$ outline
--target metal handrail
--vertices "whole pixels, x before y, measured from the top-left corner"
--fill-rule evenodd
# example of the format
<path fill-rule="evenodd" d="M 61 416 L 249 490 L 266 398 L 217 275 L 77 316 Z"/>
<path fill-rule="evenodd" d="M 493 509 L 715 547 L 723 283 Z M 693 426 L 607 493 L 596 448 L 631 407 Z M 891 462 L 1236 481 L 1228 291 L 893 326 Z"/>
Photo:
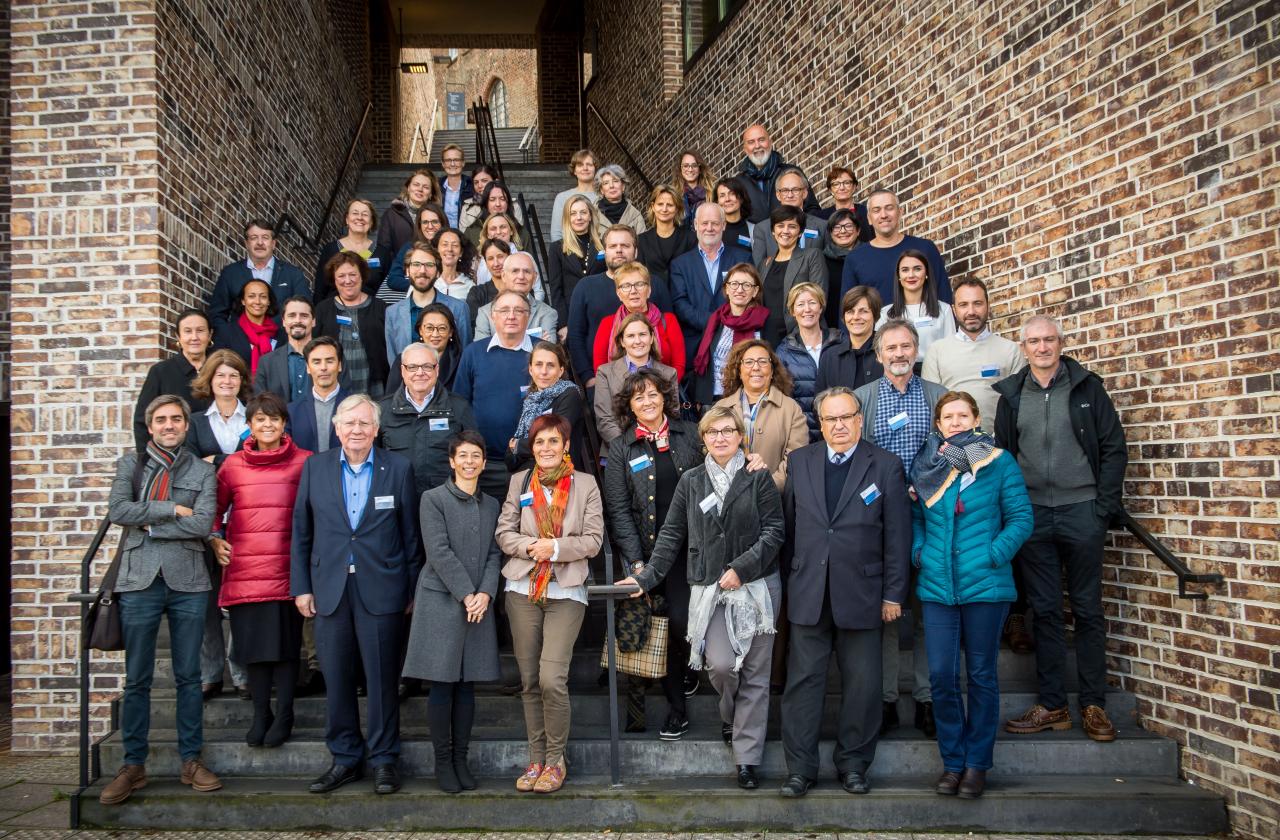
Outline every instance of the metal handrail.
<path fill-rule="evenodd" d="M 506 183 L 505 174 L 502 163 L 496 135 L 489 106 L 480 100 L 473 101 L 472 110 L 476 129 L 476 151 L 477 163 L 483 163 L 492 166 L 498 174 L 498 180 Z"/>
<path fill-rule="evenodd" d="M 1224 575 L 1217 573 L 1195 573 L 1162 542 L 1133 517 L 1126 509 L 1114 518 L 1113 523 L 1128 531 L 1177 576 L 1179 597 L 1191 600 L 1207 600 L 1209 594 L 1202 592 L 1189 592 L 1186 588 L 1188 584 L 1224 584 Z"/>
<path fill-rule="evenodd" d="M 645 185 L 647 194 L 652 192 L 654 184 L 646 175 L 640 165 L 630 151 L 610 125 L 598 108 L 591 102 L 587 100 L 585 108 L 588 113 L 594 115 L 608 134 L 610 138 L 622 153 L 626 159 L 632 171 Z"/>
<path fill-rule="evenodd" d="M 432 100 L 432 108 L 431 115 L 428 121 L 424 152 L 425 161 L 429 163 L 434 149 L 434 138 L 439 107 L 439 98 Z"/>
<path fill-rule="evenodd" d="M 519 144 L 518 149 L 522 154 L 522 163 L 530 163 L 530 152 L 532 151 L 538 137 L 539 121 L 536 117 L 532 124 L 528 127 Z"/>
<path fill-rule="evenodd" d="M 315 235 L 310 238 L 299 222 L 287 211 L 282 212 L 276 222 L 276 238 L 280 237 L 286 228 L 291 228 L 309 249 L 318 249 L 321 243 L 347 171 L 352 161 L 372 110 L 372 102 L 367 102 L 360 120 L 350 141 L 346 155 L 333 183 L 324 211 L 320 218 Z"/>
<path fill-rule="evenodd" d="M 87 635 L 84 631 L 90 606 L 98 594 L 91 589 L 93 560 L 112 525 L 108 517 L 104 516 L 82 558 L 79 592 L 68 595 L 67 601 L 80 604 L 80 624 L 82 631 L 80 642 L 79 675 L 79 772 L 77 789 L 70 799 L 70 821 L 72 830 L 80 828 L 81 799 L 86 790 L 99 777 L 98 768 L 94 765 L 92 776 L 90 762 L 91 747 L 89 730 L 90 724 L 90 662 L 91 650 L 87 643 Z"/>
<path fill-rule="evenodd" d="M 537 270 L 549 298 L 550 293 L 548 275 L 548 252 L 536 208 L 528 204 L 522 192 L 518 192 L 516 198 L 517 207 L 525 228 L 525 245 L 532 255 L 535 261 Z"/>
<path fill-rule="evenodd" d="M 417 152 L 419 138 L 422 138 L 422 147 L 424 150 L 424 157 L 428 154 L 429 142 L 422 130 L 421 122 L 417 122 L 415 126 L 409 154 L 407 159 L 411 164 Z"/>

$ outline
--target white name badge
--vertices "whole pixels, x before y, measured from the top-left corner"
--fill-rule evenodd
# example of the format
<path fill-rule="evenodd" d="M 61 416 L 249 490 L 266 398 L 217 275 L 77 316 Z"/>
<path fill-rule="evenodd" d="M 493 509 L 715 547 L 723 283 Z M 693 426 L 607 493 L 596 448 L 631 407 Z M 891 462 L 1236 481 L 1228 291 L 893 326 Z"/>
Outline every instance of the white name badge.
<path fill-rule="evenodd" d="M 367 262 L 368 267 L 373 268 L 380 268 L 381 262 L 379 257 L 371 257 Z"/>
<path fill-rule="evenodd" d="M 449 422 L 448 418 L 429 418 L 429 431 L 449 431 Z"/>
<path fill-rule="evenodd" d="M 972 473 L 965 472 L 961 475 L 960 482 L 960 490 L 963 491 L 976 480 Z"/>
<path fill-rule="evenodd" d="M 531 490 L 519 496 L 519 505 L 521 508 L 533 506 L 533 494 Z"/>
<path fill-rule="evenodd" d="M 527 330 L 527 334 L 529 338 L 534 339 L 541 338 L 543 334 L 543 329 L 539 327 L 535 327 Z"/>
<path fill-rule="evenodd" d="M 375 510 L 395 510 L 395 497 L 389 495 L 387 496 L 379 496 L 375 497 Z"/>
<path fill-rule="evenodd" d="M 278 345 L 278 340 L 274 338 L 273 337 L 270 341 L 271 348 L 274 350 Z"/>
<path fill-rule="evenodd" d="M 528 384 L 520 386 L 519 390 L 522 397 L 526 395 L 529 391 L 530 385 Z"/>
<path fill-rule="evenodd" d="M 632 472 L 639 472 L 645 469 L 650 465 L 651 461 L 650 457 L 646 454 L 638 457 L 629 461 L 629 464 Z"/>
<path fill-rule="evenodd" d="M 341 315 L 337 315 L 336 320 L 339 325 L 350 326 L 353 322 L 351 316 Z"/>
<path fill-rule="evenodd" d="M 905 410 L 897 415 L 889 419 L 888 424 L 890 429 L 895 431 L 904 427 L 908 422 L 909 418 L 907 413 Z"/>
<path fill-rule="evenodd" d="M 704 514 L 708 514 L 716 508 L 718 501 L 714 493 L 713 493 L 702 500 L 699 504 L 700 509 Z"/>
<path fill-rule="evenodd" d="M 863 490 L 859 494 L 865 505 L 869 506 L 881 495 L 877 485 L 873 483 Z"/>
<path fill-rule="evenodd" d="M 989 365 L 981 368 L 980 373 L 982 378 L 994 378 L 999 376 L 1001 369 L 997 366 Z"/>
<path fill-rule="evenodd" d="M 921 318 L 914 321 L 914 325 L 919 328 L 924 327 L 931 327 L 935 323 L 933 318 L 925 317 L 927 318 Z"/>

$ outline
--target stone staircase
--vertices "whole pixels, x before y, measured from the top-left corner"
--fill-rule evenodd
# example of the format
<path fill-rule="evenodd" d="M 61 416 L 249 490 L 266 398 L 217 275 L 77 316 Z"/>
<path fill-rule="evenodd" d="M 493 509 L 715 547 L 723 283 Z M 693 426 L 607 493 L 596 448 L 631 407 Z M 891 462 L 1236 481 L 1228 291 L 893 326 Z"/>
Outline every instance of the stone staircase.
<path fill-rule="evenodd" d="M 465 160 L 472 163 L 476 158 L 476 138 L 474 126 L 464 129 L 451 130 L 445 129 L 437 130 L 432 138 L 431 161 L 438 168 L 440 152 L 446 145 L 455 144 L 463 149 Z M 527 127 L 494 128 L 500 157 L 505 165 L 523 162 L 523 154 L 519 146 L 527 131 Z M 536 158 L 537 148 L 535 139 L 533 153 Z"/>
<path fill-rule="evenodd" d="M 773 696 L 760 791 L 744 792 L 733 785 L 733 756 L 721 741 L 714 693 L 705 681 L 688 703 L 692 729 L 680 742 L 661 742 L 656 735 L 665 714 L 665 700 L 653 685 L 646 702 L 648 733 L 623 735 L 621 747 L 622 786 L 610 786 L 608 697 L 599 685 L 600 605 L 595 603 L 570 667 L 573 719 L 567 787 L 553 796 L 519 795 L 511 784 L 528 760 L 520 698 L 481 686 L 470 762 L 481 782 L 479 790 L 455 796 L 440 793 L 434 783 L 425 698 L 411 698 L 401 707 L 403 792 L 394 796 L 376 796 L 369 781 L 355 783 L 325 797 L 308 794 L 305 785 L 331 763 L 323 741 L 324 698 L 299 698 L 293 739 L 278 749 L 248 748 L 243 741 L 252 706 L 229 693 L 205 705 L 205 760 L 227 783 L 217 794 L 197 794 L 175 781 L 179 765 L 167 654 L 162 653 L 153 700 L 149 786 L 120 807 L 105 808 L 95 801 L 103 779 L 86 794 L 81 816 L 88 827 L 139 828 L 462 830 L 789 830 L 982 831 L 1027 833 L 1208 834 L 1227 830 L 1226 812 L 1221 798 L 1178 780 L 1178 746 L 1139 727 L 1133 694 L 1111 691 L 1107 705 L 1121 737 L 1110 745 L 1092 742 L 1079 729 L 1018 737 L 1000 733 L 987 795 L 975 801 L 936 796 L 931 786 L 941 768 L 935 743 L 911 727 L 913 705 L 906 690 L 898 704 L 903 725 L 880 742 L 867 796 L 851 797 L 836 786 L 830 758 L 838 697 L 829 693 L 823 723 L 824 770 L 818 787 L 802 801 L 784 800 L 776 792 L 786 772 L 779 736 L 779 696 Z M 1023 710 L 1034 701 L 1034 658 L 1004 651 L 999 664 L 1002 718 Z M 118 732 L 99 744 L 101 768 L 110 776 L 123 756 Z M 515 682 L 517 668 L 510 654 L 503 654 L 504 682 Z M 828 689 L 834 693 L 839 681 L 833 666 Z M 903 675 L 910 674 L 909 653 L 904 651 Z"/>

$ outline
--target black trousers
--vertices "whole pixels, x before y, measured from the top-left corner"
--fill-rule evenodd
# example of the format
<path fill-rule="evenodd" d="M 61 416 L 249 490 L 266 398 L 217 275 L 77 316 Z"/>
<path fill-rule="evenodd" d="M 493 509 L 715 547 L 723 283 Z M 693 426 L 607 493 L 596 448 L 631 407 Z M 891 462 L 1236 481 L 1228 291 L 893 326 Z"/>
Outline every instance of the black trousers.
<path fill-rule="evenodd" d="M 1097 514 L 1095 501 L 1052 507 L 1033 505 L 1035 523 L 1033 533 L 1018 554 L 1027 601 L 1033 611 L 1039 702 L 1050 710 L 1067 707 L 1064 677 L 1067 651 L 1062 589 L 1063 572 L 1074 621 L 1080 706 L 1095 705 L 1105 708 L 1106 674 L 1105 650 L 1106 626 L 1102 603 L 1102 560 L 1106 526 Z"/>

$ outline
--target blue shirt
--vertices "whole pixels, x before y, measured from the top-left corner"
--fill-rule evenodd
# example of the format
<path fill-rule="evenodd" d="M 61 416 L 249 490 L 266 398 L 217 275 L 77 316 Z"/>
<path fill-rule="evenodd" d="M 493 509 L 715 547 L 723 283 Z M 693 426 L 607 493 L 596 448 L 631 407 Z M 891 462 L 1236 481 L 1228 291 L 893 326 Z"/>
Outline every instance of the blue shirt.
<path fill-rule="evenodd" d="M 252 259 L 247 259 L 246 263 L 254 279 L 260 280 L 266 283 L 270 286 L 276 262 L 276 258 L 273 255 L 268 261 L 265 267 L 261 269 L 255 267 Z"/>
<path fill-rule="evenodd" d="M 287 357 L 289 380 L 289 389 L 288 402 L 292 403 L 311 391 L 311 384 L 304 356 L 290 347 Z"/>
<path fill-rule="evenodd" d="M 350 466 L 344 449 L 340 451 L 340 459 L 342 467 L 343 496 L 349 523 L 353 531 L 358 527 L 368 503 L 372 485 L 374 450 L 371 448 L 368 456 L 363 463 L 354 469 Z M 355 564 L 355 554 L 351 553 L 348 561 L 351 566 Z"/>
<path fill-rule="evenodd" d="M 899 392 L 887 377 L 882 377 L 878 385 L 876 412 L 872 427 L 875 444 L 898 456 L 909 476 L 916 455 L 930 431 L 932 412 L 919 377 L 912 375 L 905 392 Z"/>
<path fill-rule="evenodd" d="M 461 180 L 458 190 L 451 190 L 448 184 L 447 178 L 441 182 L 441 188 L 444 194 L 444 208 L 450 227 L 457 229 L 459 226 L 458 221 L 460 209 L 462 185 Z"/>
<path fill-rule="evenodd" d="M 725 247 L 723 241 L 719 246 L 714 260 L 709 260 L 700 245 L 697 250 L 702 260 L 707 275 L 707 279 L 710 291 L 714 294 L 717 288 L 719 280 L 719 267 Z"/>

